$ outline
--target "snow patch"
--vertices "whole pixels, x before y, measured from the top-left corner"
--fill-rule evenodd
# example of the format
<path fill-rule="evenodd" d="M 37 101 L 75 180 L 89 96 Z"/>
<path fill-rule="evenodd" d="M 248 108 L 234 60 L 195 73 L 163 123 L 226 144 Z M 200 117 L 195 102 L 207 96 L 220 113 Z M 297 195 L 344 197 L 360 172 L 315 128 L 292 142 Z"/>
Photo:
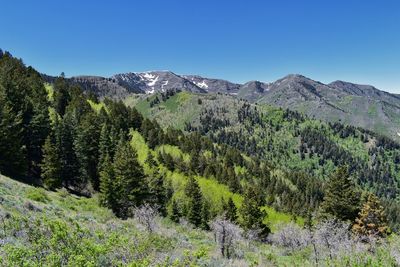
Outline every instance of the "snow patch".
<path fill-rule="evenodd" d="M 197 86 L 203 89 L 207 89 L 209 87 L 206 83 L 204 79 L 201 83 L 199 82 L 194 82 L 196 85 Z"/>
<path fill-rule="evenodd" d="M 159 76 L 156 76 L 155 79 L 153 75 L 153 78 L 147 79 L 151 82 L 147 83 L 148 86 L 153 87 L 158 80 L 159 78 Z"/>
<path fill-rule="evenodd" d="M 162 90 L 164 90 L 164 86 L 168 85 L 168 82 L 170 81 L 167 80 L 163 82 L 161 86 Z"/>
<path fill-rule="evenodd" d="M 143 73 L 145 74 L 141 75 L 144 79 L 149 80 L 151 80 L 155 78 L 156 76 L 154 74 L 148 73 Z"/>
<path fill-rule="evenodd" d="M 397 132 L 397 135 L 400 136 L 400 132 Z"/>

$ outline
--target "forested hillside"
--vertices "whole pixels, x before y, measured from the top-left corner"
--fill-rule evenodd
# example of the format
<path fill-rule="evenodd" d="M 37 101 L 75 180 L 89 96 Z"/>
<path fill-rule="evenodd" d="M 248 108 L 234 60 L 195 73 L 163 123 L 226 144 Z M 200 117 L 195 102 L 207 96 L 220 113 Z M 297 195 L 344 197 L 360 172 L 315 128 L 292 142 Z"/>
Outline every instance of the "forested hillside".
<path fill-rule="evenodd" d="M 122 250 L 133 242 L 153 248 L 158 258 L 151 254 L 113 254 L 104 259 L 105 265 L 137 264 L 141 266 L 161 264 L 183 266 L 192 263 L 209 267 L 210 259 L 220 259 L 210 265 L 230 264 L 221 258 L 242 260 L 234 264 L 261 265 L 301 262 L 311 265 L 320 261 L 327 263 L 347 261 L 340 243 L 359 249 L 357 262 L 384 261 L 394 265 L 397 246 L 393 253 L 371 254 L 366 245 L 377 240 L 376 251 L 384 251 L 384 245 L 397 244 L 395 233 L 393 242 L 385 243 L 390 234 L 397 231 L 400 223 L 398 202 L 400 145 L 390 139 L 359 128 L 312 120 L 296 112 L 254 104 L 223 94 L 197 94 L 172 90 L 149 96 L 129 96 L 124 102 L 107 99 L 100 101 L 94 94 L 86 93 L 77 85 L 70 84 L 62 75 L 47 85 L 40 74 L 8 53 L 0 53 L 0 173 L 47 190 L 31 188 L 30 200 L 54 204 L 45 205 L 28 202 L 21 207 L 24 198 L 17 200 L 21 185 L 4 180 L 1 185 L 8 198 L 0 201 L 4 228 L 0 245 L 0 263 L 7 265 L 79 265 L 79 260 L 101 266 L 99 251 L 113 250 L 108 246 L 95 247 L 96 239 L 108 243 L 125 235 L 117 230 L 114 237 L 104 231 L 105 224 L 116 219 L 116 228 L 125 227 L 127 243 L 116 243 Z M 182 249 L 181 240 L 165 240 L 152 228 L 157 218 L 161 218 L 170 229 L 182 227 L 190 242 L 197 239 L 216 243 L 204 251 L 186 257 L 181 250 L 176 257 L 168 257 L 172 252 L 158 243 L 177 242 L 176 247 Z M 62 196 L 89 202 L 92 221 L 102 221 L 87 232 L 79 227 L 90 228 L 78 215 L 68 217 L 69 209 L 59 203 Z M 46 235 L 66 244 L 61 257 L 56 257 L 57 245 L 43 245 Z M 83 252 L 85 245 L 67 233 L 75 227 L 74 235 L 86 237 L 87 244 L 94 252 L 90 255 Z M 142 234 L 135 233 L 135 224 L 142 225 L 153 239 L 145 241 Z M 32 220 L 36 223 L 32 228 L 18 222 Z M 320 244 L 321 250 L 317 252 L 315 245 L 324 240 L 331 243 Z M 108 208 L 114 215 L 101 216 Z M 329 237 L 320 237 L 332 231 L 337 233 Z M 46 214 L 51 217 L 52 222 L 47 225 Z M 289 256 L 278 260 L 280 252 Z M 205 252 L 209 260 L 201 263 Z M 214 241 L 208 236 L 211 230 L 214 234 Z M 141 237 L 134 240 L 128 239 L 137 234 Z M 247 242 L 252 243 L 246 248 L 240 247 Z M 15 188 L 15 197 L 9 188 Z M 234 252 L 236 244 L 241 248 Z M 188 229 L 194 230 L 193 237 Z M 29 209 L 29 215 L 22 215 Z"/>
<path fill-rule="evenodd" d="M 364 129 L 337 123 L 327 123 L 317 120 L 312 120 L 297 112 L 263 105 L 251 104 L 228 95 L 212 95 L 190 94 L 186 92 L 178 92 L 151 96 L 146 98 L 141 97 L 127 99 L 127 103 L 136 107 L 144 115 L 158 120 L 161 125 L 178 127 L 187 132 L 197 132 L 210 138 L 213 142 L 232 146 L 248 156 L 261 161 L 271 169 L 271 175 L 276 181 L 266 187 L 269 203 L 279 209 L 305 215 L 309 209 L 314 210 L 323 198 L 323 185 L 338 166 L 347 165 L 354 180 L 363 190 L 374 192 L 385 201 L 388 215 L 397 230 L 399 208 L 397 200 L 399 189 L 400 167 L 400 145 L 388 138 Z M 260 176 L 249 172 L 255 169 L 250 167 L 243 177 Z M 286 187 L 284 195 L 281 187 Z M 280 192 L 274 198 L 274 192 Z M 305 194 L 300 196 L 295 194 Z"/>

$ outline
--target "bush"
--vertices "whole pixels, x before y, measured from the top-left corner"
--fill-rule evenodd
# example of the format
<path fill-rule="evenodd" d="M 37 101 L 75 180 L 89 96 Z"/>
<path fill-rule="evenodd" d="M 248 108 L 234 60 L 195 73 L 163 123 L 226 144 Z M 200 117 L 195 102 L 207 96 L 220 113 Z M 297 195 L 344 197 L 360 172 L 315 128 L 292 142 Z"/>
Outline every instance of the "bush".
<path fill-rule="evenodd" d="M 47 203 L 51 200 L 50 199 L 47 194 L 45 190 L 42 188 L 31 188 L 26 191 L 26 197 L 30 199 L 38 202 Z"/>

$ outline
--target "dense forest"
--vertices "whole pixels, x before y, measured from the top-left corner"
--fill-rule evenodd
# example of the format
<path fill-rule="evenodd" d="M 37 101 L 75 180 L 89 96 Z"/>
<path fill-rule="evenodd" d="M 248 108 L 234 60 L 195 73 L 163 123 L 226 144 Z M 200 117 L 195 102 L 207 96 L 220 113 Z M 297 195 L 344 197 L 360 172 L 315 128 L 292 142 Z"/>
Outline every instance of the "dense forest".
<path fill-rule="evenodd" d="M 398 197 L 400 172 L 400 144 L 369 131 L 338 123 L 325 123 L 310 119 L 297 112 L 264 106 L 251 105 L 245 101 L 235 99 L 239 109 L 233 111 L 225 106 L 211 106 L 199 95 L 193 95 L 202 113 L 194 120 L 185 122 L 185 127 L 167 127 L 138 108 L 127 105 L 123 101 L 100 100 L 94 95 L 69 82 L 61 75 L 51 84 L 46 84 L 38 72 L 7 52 L 0 52 L 0 174 L 55 192 L 65 190 L 70 194 L 90 199 L 98 196 L 98 205 L 110 209 L 119 219 L 139 218 L 151 233 L 153 228 L 146 218 L 155 213 L 177 224 L 187 223 L 198 229 L 215 232 L 215 240 L 223 232 L 221 255 L 230 259 L 233 254 L 225 240 L 225 233 L 243 231 L 246 238 L 262 242 L 277 242 L 277 228 L 271 214 L 280 212 L 288 216 L 294 225 L 281 231 L 288 231 L 294 227 L 300 231 L 307 229 L 311 233 L 315 223 L 331 219 L 337 224 L 323 227 L 340 229 L 338 222 L 349 223 L 347 230 L 361 238 L 384 238 L 398 230 L 400 221 Z M 185 93 L 178 90 L 147 97 L 143 101 L 152 109 Z M 219 189 L 219 196 L 205 189 L 205 183 Z M 315 245 L 311 238 L 306 245 Z"/>

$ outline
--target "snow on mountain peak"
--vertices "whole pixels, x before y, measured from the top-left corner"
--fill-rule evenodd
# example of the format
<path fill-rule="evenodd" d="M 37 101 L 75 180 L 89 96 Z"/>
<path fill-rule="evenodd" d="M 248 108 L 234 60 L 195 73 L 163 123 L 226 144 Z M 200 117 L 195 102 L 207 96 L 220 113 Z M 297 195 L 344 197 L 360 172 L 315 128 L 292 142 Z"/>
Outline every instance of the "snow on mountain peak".
<path fill-rule="evenodd" d="M 209 87 L 205 81 L 204 79 L 202 82 L 197 82 L 193 81 L 194 84 L 199 87 L 203 89 L 207 89 Z"/>

